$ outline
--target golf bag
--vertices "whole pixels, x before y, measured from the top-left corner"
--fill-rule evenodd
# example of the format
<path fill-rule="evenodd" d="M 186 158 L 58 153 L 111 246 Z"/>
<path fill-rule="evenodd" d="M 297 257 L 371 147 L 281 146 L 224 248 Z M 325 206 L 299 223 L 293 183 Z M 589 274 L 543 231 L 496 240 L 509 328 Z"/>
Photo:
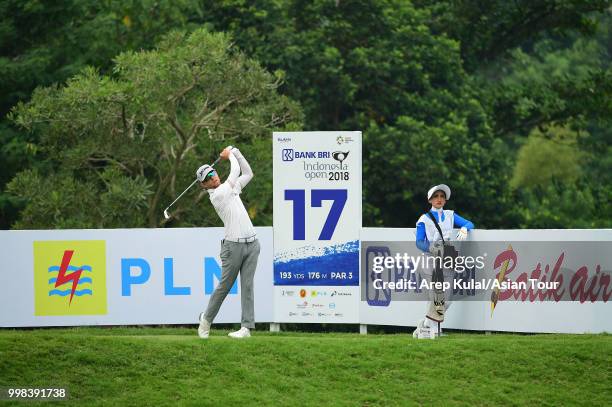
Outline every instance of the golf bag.
<path fill-rule="evenodd" d="M 428 213 L 435 225 L 442 239 L 443 245 L 443 250 L 437 255 L 442 257 L 441 261 L 436 261 L 432 276 L 432 283 L 439 283 L 441 286 L 444 282 L 444 269 L 443 264 L 446 264 L 450 262 L 451 266 L 450 268 L 454 270 L 455 260 L 459 254 L 456 248 L 452 245 L 444 240 L 443 234 L 439 225 L 432 213 Z M 427 314 L 427 318 L 439 322 L 443 322 L 446 308 L 446 303 L 444 290 L 438 287 L 433 290 L 431 294 L 432 299 Z"/>

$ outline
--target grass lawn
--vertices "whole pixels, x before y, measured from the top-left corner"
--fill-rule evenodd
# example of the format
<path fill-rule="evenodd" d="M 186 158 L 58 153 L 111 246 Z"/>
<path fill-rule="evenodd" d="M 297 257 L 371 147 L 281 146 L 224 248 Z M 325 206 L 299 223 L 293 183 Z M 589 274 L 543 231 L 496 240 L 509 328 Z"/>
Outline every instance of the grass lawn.
<path fill-rule="evenodd" d="M 612 335 L 492 335 L 453 333 L 439 340 L 414 340 L 407 334 L 360 335 L 343 333 L 272 333 L 258 331 L 249 339 L 237 340 L 226 337 L 227 331 L 213 330 L 213 336 L 207 340 L 198 339 L 195 328 L 92 328 L 22 330 L 0 329 L 0 387 L 68 387 L 71 404 L 100 405 L 263 405 L 349 405 L 353 406 L 426 405 L 608 405 L 612 399 Z M 38 403 L 51 406 L 57 402 Z"/>

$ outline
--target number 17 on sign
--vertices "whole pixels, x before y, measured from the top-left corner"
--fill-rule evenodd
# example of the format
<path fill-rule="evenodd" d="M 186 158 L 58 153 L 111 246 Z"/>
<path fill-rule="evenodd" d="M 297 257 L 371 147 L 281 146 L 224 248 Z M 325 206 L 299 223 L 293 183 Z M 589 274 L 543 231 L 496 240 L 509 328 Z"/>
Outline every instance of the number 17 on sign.
<path fill-rule="evenodd" d="M 347 189 L 313 189 L 311 192 L 311 207 L 322 207 L 322 201 L 333 201 L 326 220 L 317 240 L 331 240 L 347 200 Z M 293 202 L 293 240 L 306 240 L 306 191 L 303 189 L 290 189 L 284 191 L 284 200 Z"/>

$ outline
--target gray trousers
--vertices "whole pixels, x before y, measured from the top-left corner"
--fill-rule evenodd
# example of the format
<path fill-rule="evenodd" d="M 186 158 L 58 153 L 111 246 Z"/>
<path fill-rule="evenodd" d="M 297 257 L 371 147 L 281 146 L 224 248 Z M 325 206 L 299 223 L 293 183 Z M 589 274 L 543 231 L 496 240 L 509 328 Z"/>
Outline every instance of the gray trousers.
<path fill-rule="evenodd" d="M 211 297 L 204 315 L 206 321 L 212 323 L 218 312 L 223 302 L 240 272 L 241 307 L 242 311 L 241 326 L 251 329 L 255 328 L 254 319 L 254 292 L 253 281 L 259 255 L 260 251 L 260 245 L 258 240 L 247 243 L 239 243 L 223 240 L 221 246 L 222 273 L 220 282 L 214 291 Z"/>

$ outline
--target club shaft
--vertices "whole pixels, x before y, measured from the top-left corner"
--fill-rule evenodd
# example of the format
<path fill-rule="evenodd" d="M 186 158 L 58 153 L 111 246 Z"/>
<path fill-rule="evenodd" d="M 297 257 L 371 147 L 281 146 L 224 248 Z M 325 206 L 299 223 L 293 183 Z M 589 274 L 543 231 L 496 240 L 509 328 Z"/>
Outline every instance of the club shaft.
<path fill-rule="evenodd" d="M 177 197 L 167 208 L 166 208 L 164 212 L 166 211 L 173 205 L 197 182 L 197 178 Z M 210 166 L 213 167 L 220 161 L 221 157 L 219 157 L 213 162 L 214 163 Z"/>
<path fill-rule="evenodd" d="M 197 179 L 195 179 L 177 198 L 165 209 L 166 211 L 183 196 L 197 181 Z"/>

